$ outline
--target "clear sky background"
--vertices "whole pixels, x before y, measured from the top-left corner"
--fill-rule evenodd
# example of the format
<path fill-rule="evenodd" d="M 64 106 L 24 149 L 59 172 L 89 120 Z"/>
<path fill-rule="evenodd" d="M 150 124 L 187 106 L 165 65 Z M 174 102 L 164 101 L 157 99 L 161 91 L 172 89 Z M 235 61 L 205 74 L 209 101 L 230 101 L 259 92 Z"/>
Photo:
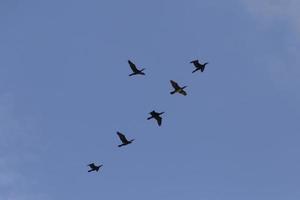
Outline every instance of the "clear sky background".
<path fill-rule="evenodd" d="M 139 0 L 53 0 L 49 1 L 31 0 L 0 0 L 0 200 L 67 200 L 98 199 L 113 200 L 117 199 L 148 200 L 156 199 L 169 200 L 193 199 L 198 200 L 300 200 L 300 122 L 300 102 L 299 36 L 300 2 L 296 0 L 188 0 L 184 1 L 164 0 L 143 1 Z M 146 77 L 129 77 L 130 69 L 127 63 L 128 58 L 145 68 Z M 182 85 L 187 85 L 188 96 L 170 95 L 170 78 Z M 154 121 L 147 121 L 148 113 L 153 109 L 165 112 L 162 127 L 158 127 Z M 135 138 L 134 144 L 118 149 L 119 142 L 115 131 L 122 131 L 130 138 Z M 191 73 L 194 68 L 189 62 L 194 59 L 209 63 L 204 73 Z M 105 165 L 99 173 L 88 173 L 86 165 L 91 162 Z"/>

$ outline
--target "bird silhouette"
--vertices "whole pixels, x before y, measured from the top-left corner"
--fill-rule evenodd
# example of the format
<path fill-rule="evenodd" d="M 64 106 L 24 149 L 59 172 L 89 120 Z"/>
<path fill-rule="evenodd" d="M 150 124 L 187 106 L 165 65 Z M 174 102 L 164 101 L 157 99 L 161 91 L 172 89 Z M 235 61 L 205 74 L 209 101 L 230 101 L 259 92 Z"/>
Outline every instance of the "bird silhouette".
<path fill-rule="evenodd" d="M 118 145 L 118 147 L 124 146 L 129 144 L 133 142 L 135 140 L 133 139 L 132 139 L 128 141 L 124 134 L 123 134 L 119 132 L 117 132 L 117 136 L 118 134 L 120 141 L 121 139 L 122 144 Z"/>
<path fill-rule="evenodd" d="M 129 60 L 128 61 L 129 65 L 131 69 L 133 72 L 134 73 L 129 74 L 129 76 L 138 75 L 145 75 L 145 73 L 143 72 L 145 69 L 146 68 L 140 69 L 142 70 L 137 69 L 136 65 L 132 62 Z"/>
<path fill-rule="evenodd" d="M 186 86 L 180 87 L 175 81 L 171 80 L 170 79 L 171 84 L 174 89 L 175 90 L 169 93 L 172 94 L 172 95 L 176 93 L 179 93 L 185 96 L 188 94 L 183 90 L 188 86 Z"/>
<path fill-rule="evenodd" d="M 149 114 L 152 116 L 150 117 L 148 117 L 147 120 L 149 120 L 153 118 L 157 121 L 158 125 L 161 126 L 162 120 L 163 119 L 159 116 L 162 115 L 164 112 L 159 113 L 154 111 L 155 110 L 151 111 Z"/>
<path fill-rule="evenodd" d="M 93 163 L 87 165 L 91 168 L 90 169 L 88 172 L 97 171 L 98 173 L 98 170 L 104 165 L 101 165 L 97 166 Z"/>
<path fill-rule="evenodd" d="M 203 72 L 205 68 L 205 66 L 209 63 L 207 62 L 203 64 L 199 63 L 199 61 L 198 60 L 194 60 L 189 63 L 192 63 L 195 67 L 196 69 L 191 73 L 194 73 L 199 70 L 201 70 L 201 72 Z"/>

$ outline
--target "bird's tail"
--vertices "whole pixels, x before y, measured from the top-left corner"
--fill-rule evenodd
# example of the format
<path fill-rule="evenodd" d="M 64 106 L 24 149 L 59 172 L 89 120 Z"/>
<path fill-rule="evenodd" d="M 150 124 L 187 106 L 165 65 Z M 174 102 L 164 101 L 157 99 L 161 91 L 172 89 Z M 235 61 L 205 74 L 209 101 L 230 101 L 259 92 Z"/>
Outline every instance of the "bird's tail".
<path fill-rule="evenodd" d="M 195 69 L 192 73 L 194 73 L 200 69 L 197 69 L 199 68 Z"/>
<path fill-rule="evenodd" d="M 176 93 L 176 92 L 177 91 L 173 91 L 169 93 L 172 95 Z"/>
<path fill-rule="evenodd" d="M 149 117 L 146 119 L 149 120 L 153 118 L 153 116 Z"/>
<path fill-rule="evenodd" d="M 123 144 L 119 145 L 117 146 L 120 147 L 124 146 L 124 144 Z"/>
<path fill-rule="evenodd" d="M 92 169 L 87 172 L 92 172 L 93 170 Z"/>

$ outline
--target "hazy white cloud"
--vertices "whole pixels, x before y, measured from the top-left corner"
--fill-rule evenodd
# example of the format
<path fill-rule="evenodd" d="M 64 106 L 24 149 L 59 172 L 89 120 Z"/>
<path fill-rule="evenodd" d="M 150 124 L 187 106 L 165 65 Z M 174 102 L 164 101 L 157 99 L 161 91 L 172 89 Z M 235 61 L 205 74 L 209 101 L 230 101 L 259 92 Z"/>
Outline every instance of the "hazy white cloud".
<path fill-rule="evenodd" d="M 300 14 L 299 10 L 300 8 L 300 1 L 296 0 L 243 0 L 248 10 L 262 22 L 266 22 L 267 21 L 271 22 L 277 20 L 281 20 L 284 22 L 288 23 L 292 28 L 296 28 L 299 32 L 300 30 Z"/>
<path fill-rule="evenodd" d="M 299 55 L 300 49 L 300 39 L 298 35 L 300 34 L 300 0 L 242 0 L 250 14 L 256 20 L 258 25 L 267 31 L 272 35 L 273 28 L 280 29 L 281 26 L 283 31 L 281 38 L 277 39 L 283 43 L 281 46 L 282 55 L 278 56 L 278 54 L 274 55 L 270 52 L 266 52 L 266 55 L 260 55 L 263 57 L 264 63 L 268 69 L 271 78 L 278 88 L 298 94 L 298 89 L 300 85 L 300 59 Z M 275 39 L 274 42 L 278 42 Z"/>
<path fill-rule="evenodd" d="M 3 95 L 0 95 L 0 167 L 0 199 L 17 200 L 24 200 L 47 199 L 46 197 L 38 192 L 34 192 L 33 187 L 36 184 L 36 180 L 20 171 L 20 169 L 26 168 L 28 164 L 37 159 L 37 150 L 36 152 L 37 137 L 32 117 L 20 115 L 16 111 L 16 109 L 13 95 L 7 94 Z"/>

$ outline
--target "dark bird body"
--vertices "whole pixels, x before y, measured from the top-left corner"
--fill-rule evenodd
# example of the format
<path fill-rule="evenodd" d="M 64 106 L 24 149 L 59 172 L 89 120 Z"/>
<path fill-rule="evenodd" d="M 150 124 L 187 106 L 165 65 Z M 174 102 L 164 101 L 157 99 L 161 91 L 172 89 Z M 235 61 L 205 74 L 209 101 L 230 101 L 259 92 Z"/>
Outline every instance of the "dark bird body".
<path fill-rule="evenodd" d="M 188 86 L 186 86 L 180 87 L 175 81 L 171 80 L 170 79 L 171 84 L 174 89 L 175 90 L 169 93 L 172 94 L 172 95 L 176 93 L 179 93 L 185 96 L 188 94 L 183 90 Z"/>
<path fill-rule="evenodd" d="M 199 61 L 198 60 L 194 60 L 189 63 L 192 63 L 194 65 L 196 69 L 191 73 L 194 73 L 199 70 L 201 70 L 201 72 L 203 72 L 205 68 L 205 67 L 208 63 L 207 62 L 203 64 L 199 63 Z"/>
<path fill-rule="evenodd" d="M 158 125 L 161 126 L 162 120 L 163 119 L 159 116 L 162 115 L 164 112 L 159 113 L 154 111 L 155 110 L 151 111 L 149 114 L 152 116 L 150 117 L 148 117 L 147 120 L 149 120 L 153 118 L 157 121 Z"/>
<path fill-rule="evenodd" d="M 124 146 L 129 144 L 133 142 L 135 140 L 133 139 L 128 141 L 124 134 L 123 134 L 119 132 L 117 132 L 117 136 L 118 134 L 120 141 L 121 139 L 122 144 L 118 145 L 118 147 Z"/>
<path fill-rule="evenodd" d="M 87 172 L 97 171 L 98 173 L 99 170 L 103 165 L 96 166 L 94 163 L 92 163 L 88 165 L 91 169 Z"/>
<path fill-rule="evenodd" d="M 145 69 L 146 68 L 140 69 L 142 70 L 137 69 L 136 65 L 132 62 L 129 60 L 128 61 L 129 65 L 131 69 L 133 72 L 134 73 L 129 74 L 129 76 L 138 75 L 145 75 L 145 73 L 143 72 Z"/>

